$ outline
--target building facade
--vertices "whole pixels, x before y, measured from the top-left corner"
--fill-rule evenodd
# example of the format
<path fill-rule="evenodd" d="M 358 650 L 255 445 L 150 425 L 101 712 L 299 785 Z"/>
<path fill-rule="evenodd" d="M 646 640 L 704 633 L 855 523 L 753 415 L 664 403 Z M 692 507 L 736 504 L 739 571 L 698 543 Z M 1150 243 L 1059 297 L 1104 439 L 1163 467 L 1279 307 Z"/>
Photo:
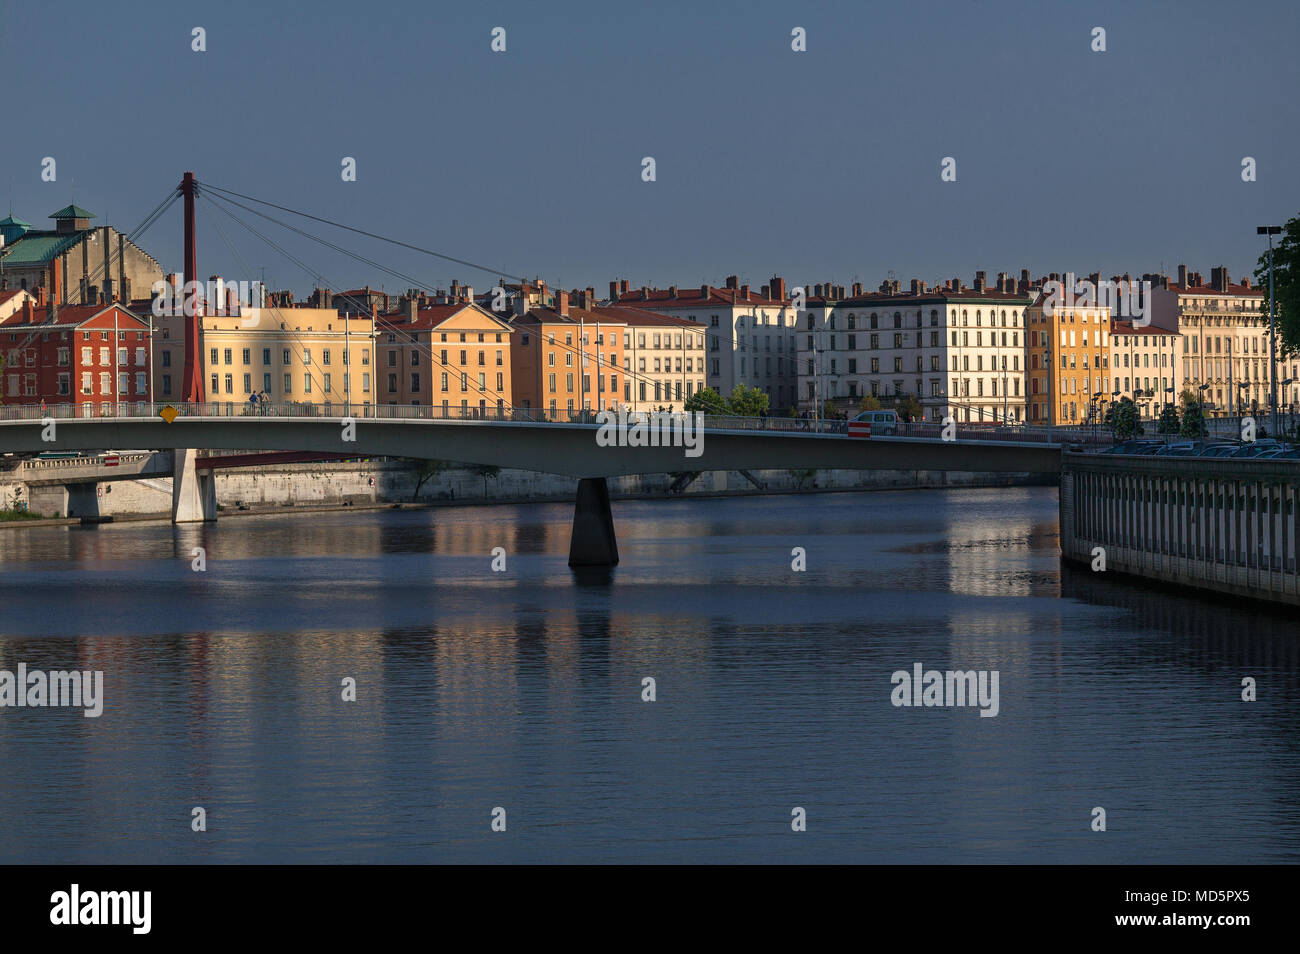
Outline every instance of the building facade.
<path fill-rule="evenodd" d="M 954 278 L 933 291 L 916 279 L 905 293 L 897 281 L 886 281 L 877 292 L 837 297 L 843 290 L 830 285 L 831 298 L 815 294 L 800 315 L 797 340 L 800 378 L 799 408 L 815 412 L 828 400 L 849 410 L 868 394 L 887 407 L 911 396 L 919 403 L 923 420 L 937 422 L 949 417 L 958 422 L 1018 422 L 1026 419 L 1025 312 L 1033 298 L 1001 274 L 996 287 L 988 288 L 980 271 L 972 288 Z"/>
<path fill-rule="evenodd" d="M 442 417 L 473 417 L 504 416 L 515 404 L 510 352 L 515 327 L 470 301 L 454 302 L 421 306 L 417 300 L 404 300 L 403 310 L 377 318 L 379 404 L 429 406 L 437 409 Z"/>
<path fill-rule="evenodd" d="M 707 347 L 705 354 L 705 384 L 726 397 L 740 384 L 766 392 L 772 410 L 785 410 L 797 400 L 798 374 L 796 363 L 796 311 L 786 289 L 785 280 L 777 275 L 757 291 L 730 275 L 722 288 L 711 286 L 631 289 L 625 280 L 610 283 L 610 305 L 655 312 L 692 322 L 705 328 Z"/>
<path fill-rule="evenodd" d="M 553 294 L 553 307 L 542 303 L 542 295 L 535 291 L 518 294 L 512 302 L 516 314 L 510 320 L 516 331 L 512 338 L 511 358 L 516 408 L 528 413 L 541 413 L 552 419 L 568 420 L 587 412 L 618 409 L 623 403 L 625 369 L 624 340 L 626 321 L 609 312 L 602 314 L 584 295 L 582 300 L 592 307 L 572 306 L 568 291 Z"/>
<path fill-rule="evenodd" d="M 1029 367 L 1029 394 L 1026 418 L 1030 425 L 1081 425 L 1099 422 L 1104 418 L 1106 403 L 1112 399 L 1111 370 L 1111 313 L 1108 307 L 1061 303 L 1041 294 L 1027 310 L 1027 359 Z"/>
<path fill-rule="evenodd" d="M 78 417 L 112 413 L 118 406 L 150 402 L 149 372 L 150 344 L 148 323 L 120 304 L 51 307 L 38 311 L 29 299 L 21 310 L 0 321 L 0 376 L 3 380 L 0 403 L 15 405 L 75 405 Z"/>
<path fill-rule="evenodd" d="M 375 352 L 374 321 L 369 315 L 341 315 L 333 308 L 243 306 L 233 301 L 225 308 L 206 307 L 201 320 L 200 362 L 206 402 L 250 403 L 252 395 L 282 404 L 362 406 L 375 403 L 373 356 Z M 180 401 L 185 351 L 185 316 L 176 314 L 150 315 L 154 335 L 156 359 L 153 370 L 154 394 L 158 401 Z M 174 286 L 181 276 L 171 276 Z"/>
<path fill-rule="evenodd" d="M 44 289 L 45 301 L 58 305 L 106 303 L 147 296 L 154 283 L 163 278 L 163 270 L 155 259 L 110 226 L 91 227 L 92 213 L 73 204 L 51 214 L 55 227 L 48 230 L 39 230 L 12 215 L 0 222 L 0 292 L 16 289 Z"/>

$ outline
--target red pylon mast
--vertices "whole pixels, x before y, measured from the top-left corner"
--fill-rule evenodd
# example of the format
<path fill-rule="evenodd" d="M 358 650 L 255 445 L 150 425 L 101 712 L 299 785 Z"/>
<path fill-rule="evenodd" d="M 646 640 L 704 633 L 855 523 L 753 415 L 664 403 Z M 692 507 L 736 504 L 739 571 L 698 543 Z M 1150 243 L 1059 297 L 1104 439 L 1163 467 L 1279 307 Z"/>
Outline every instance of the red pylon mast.
<path fill-rule="evenodd" d="M 202 294 L 196 294 L 193 309 L 185 309 L 185 357 L 181 393 L 185 403 L 203 403 L 205 399 L 201 362 L 201 318 L 203 311 Z M 197 191 L 197 181 L 192 172 L 185 172 L 180 187 L 184 201 L 184 284 L 179 297 L 181 302 L 186 302 L 189 291 L 198 287 L 194 283 L 198 283 L 194 202 Z"/>

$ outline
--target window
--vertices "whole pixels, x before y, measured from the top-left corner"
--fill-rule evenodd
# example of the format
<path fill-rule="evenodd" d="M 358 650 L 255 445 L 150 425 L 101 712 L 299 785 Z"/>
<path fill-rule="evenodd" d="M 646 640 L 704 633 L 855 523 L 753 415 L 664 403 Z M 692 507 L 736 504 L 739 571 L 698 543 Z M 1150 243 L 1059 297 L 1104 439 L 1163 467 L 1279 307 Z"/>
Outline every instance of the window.
<path fill-rule="evenodd" d="M 271 363 L 271 350 L 268 348 L 262 350 L 262 364 L 268 367 Z"/>
<path fill-rule="evenodd" d="M 251 363 L 251 350 L 248 348 L 244 348 L 242 351 L 242 364 L 247 365 Z"/>
<path fill-rule="evenodd" d="M 283 349 L 282 354 L 282 364 L 286 365 L 290 364 L 290 353 L 289 349 Z"/>
<path fill-rule="evenodd" d="M 283 376 L 283 391 L 285 395 L 292 393 L 292 375 L 286 372 Z"/>
<path fill-rule="evenodd" d="M 229 373 L 224 375 L 225 393 L 228 394 L 233 394 L 233 375 Z"/>
<path fill-rule="evenodd" d="M 304 373 L 303 378 L 303 389 L 304 393 L 308 394 L 312 393 L 312 382 L 310 373 Z"/>

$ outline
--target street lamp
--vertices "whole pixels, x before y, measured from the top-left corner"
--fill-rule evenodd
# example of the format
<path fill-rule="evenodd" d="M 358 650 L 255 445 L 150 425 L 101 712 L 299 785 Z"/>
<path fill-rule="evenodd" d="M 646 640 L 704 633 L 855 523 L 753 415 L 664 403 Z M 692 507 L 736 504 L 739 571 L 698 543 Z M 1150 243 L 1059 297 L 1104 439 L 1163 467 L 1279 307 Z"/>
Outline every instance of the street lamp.
<path fill-rule="evenodd" d="M 1273 434 L 1277 433 L 1277 404 L 1276 339 L 1276 330 L 1275 321 L 1276 307 L 1274 293 L 1273 247 L 1272 236 L 1282 232 L 1281 226 L 1258 226 L 1257 235 L 1267 235 L 1269 248 L 1269 317 L 1270 405 Z"/>

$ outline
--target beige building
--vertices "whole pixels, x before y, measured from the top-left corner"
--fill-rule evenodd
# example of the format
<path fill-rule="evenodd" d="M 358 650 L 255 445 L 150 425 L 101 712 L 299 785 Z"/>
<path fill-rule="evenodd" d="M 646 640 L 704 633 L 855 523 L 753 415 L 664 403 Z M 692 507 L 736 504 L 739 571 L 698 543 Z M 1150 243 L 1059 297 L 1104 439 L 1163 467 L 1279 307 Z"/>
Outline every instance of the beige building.
<path fill-rule="evenodd" d="M 1152 291 L 1154 324 L 1179 331 L 1178 363 L 1183 387 L 1190 387 L 1202 396 L 1207 416 L 1235 416 L 1268 409 L 1269 377 L 1268 318 L 1263 309 L 1263 290 L 1251 286 L 1248 277 L 1232 284 L 1225 267 L 1213 268 L 1209 285 L 1204 282 L 1201 275 L 1180 264 L 1177 283 L 1164 281 Z M 1285 403 L 1290 386 L 1281 387 L 1282 380 L 1292 376 L 1278 356 L 1279 404 Z"/>
<path fill-rule="evenodd" d="M 1178 404 L 1183 382 L 1180 354 L 1182 336 L 1178 332 L 1153 325 L 1134 327 L 1131 321 L 1113 320 L 1110 341 L 1111 401 L 1126 397 L 1135 401 L 1143 418 L 1157 418 L 1166 404 Z"/>
<path fill-rule="evenodd" d="M 591 309 L 604 320 L 626 322 L 623 332 L 623 403 L 632 411 L 652 411 L 662 406 L 671 412 L 683 412 L 686 400 L 706 386 L 706 329 L 698 323 L 676 316 L 659 314 L 639 309 L 607 306 Z"/>
<path fill-rule="evenodd" d="M 242 307 L 237 305 L 224 315 L 205 314 L 201 320 L 202 336 L 200 351 L 205 401 L 248 403 L 252 394 L 267 395 L 272 403 L 363 406 L 375 403 L 374 364 L 375 344 L 373 319 L 368 316 L 341 316 L 335 308 L 283 307 Z M 184 316 L 153 316 L 155 400 L 180 400 L 185 356 Z"/>

